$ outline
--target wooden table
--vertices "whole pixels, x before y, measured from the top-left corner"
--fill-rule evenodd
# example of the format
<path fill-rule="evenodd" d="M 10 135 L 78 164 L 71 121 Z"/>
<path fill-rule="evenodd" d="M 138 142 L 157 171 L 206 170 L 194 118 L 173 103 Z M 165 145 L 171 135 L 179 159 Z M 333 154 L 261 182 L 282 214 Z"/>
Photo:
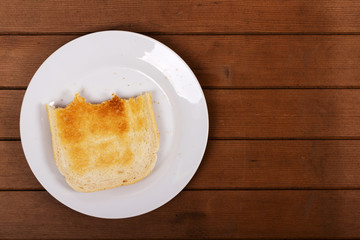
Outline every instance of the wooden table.
<path fill-rule="evenodd" d="M 182 1 L 99 1 L 91 0 L 73 1 L 1 0 L 0 5 L 0 226 L 0 238 L 25 239 L 122 239 L 252 238 L 360 238 L 360 2 L 348 0 L 336 1 L 282 0 Z M 52 52 L 67 42 L 87 33 L 110 29 L 140 32 L 163 42 L 183 57 L 198 77 L 207 99 L 210 118 L 210 129 L 208 146 L 200 168 L 190 183 L 177 197 L 157 210 L 141 216 L 122 220 L 106 220 L 85 216 L 64 206 L 48 194 L 33 176 L 22 152 L 19 134 L 19 115 L 22 99 L 28 83 L 39 66 Z"/>

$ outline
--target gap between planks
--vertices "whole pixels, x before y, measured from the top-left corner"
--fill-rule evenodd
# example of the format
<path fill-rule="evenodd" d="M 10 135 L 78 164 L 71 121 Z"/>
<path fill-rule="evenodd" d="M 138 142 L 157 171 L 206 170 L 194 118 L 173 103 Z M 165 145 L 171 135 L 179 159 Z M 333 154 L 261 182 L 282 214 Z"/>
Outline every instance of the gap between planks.
<path fill-rule="evenodd" d="M 210 141 L 224 140 L 229 141 L 265 141 L 263 140 L 270 141 L 287 141 L 291 140 L 296 141 L 314 141 L 318 140 L 325 141 L 342 141 L 342 140 L 346 141 L 351 140 L 358 141 L 360 140 L 360 136 L 356 136 L 357 137 L 323 137 L 303 138 L 245 138 L 233 137 L 235 138 L 211 137 L 207 139 Z M 21 141 L 21 139 L 19 138 L 1 138 L 0 136 L 0 141 Z"/>
<path fill-rule="evenodd" d="M 202 87 L 202 89 L 207 90 L 347 90 L 347 89 L 351 90 L 358 89 L 360 90 L 360 86 L 323 86 L 315 87 L 311 86 L 291 87 L 282 86 L 276 87 L 214 87 L 204 86 L 206 87 Z M 0 86 L 0 91 L 3 90 L 27 90 L 27 87 L 19 86 Z"/>
<path fill-rule="evenodd" d="M 192 189 L 183 189 L 182 191 L 190 192 L 211 191 L 263 191 L 360 191 L 359 187 L 355 188 L 349 187 L 346 187 L 342 188 L 218 188 L 214 189 L 212 188 Z M 47 190 L 43 189 L 0 189 L 0 192 L 44 192 Z"/>
<path fill-rule="evenodd" d="M 157 32 L 129 31 L 146 35 L 174 35 L 197 36 L 195 35 L 204 36 L 230 36 L 228 35 L 240 36 L 244 35 L 249 36 L 253 35 L 258 36 L 293 36 L 304 35 L 311 36 L 334 35 L 345 35 L 343 36 L 352 35 L 360 35 L 360 32 L 196 32 L 192 33 L 186 32 Z M 125 31 L 127 30 L 113 29 L 103 29 L 105 30 L 94 31 L 86 32 L 88 31 L 80 32 L 0 32 L 0 36 L 64 36 L 69 35 L 73 36 L 80 35 L 85 35 L 97 32 L 104 31 Z"/>

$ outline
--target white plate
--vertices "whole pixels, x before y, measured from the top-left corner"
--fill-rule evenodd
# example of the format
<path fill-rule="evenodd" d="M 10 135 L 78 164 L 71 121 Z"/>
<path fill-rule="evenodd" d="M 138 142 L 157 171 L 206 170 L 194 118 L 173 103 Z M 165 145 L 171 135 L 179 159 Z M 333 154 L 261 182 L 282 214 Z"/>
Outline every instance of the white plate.
<path fill-rule="evenodd" d="M 206 103 L 202 90 L 194 74 L 183 60 L 173 51 L 158 41 L 140 34 L 122 31 L 104 31 L 83 36 L 66 44 L 53 53 L 41 66 L 32 79 L 28 87 L 23 100 L 20 119 L 20 128 L 22 145 L 28 163 L 34 174 L 45 189 L 60 202 L 77 211 L 92 216 L 104 218 L 126 218 L 146 213 L 163 205 L 177 195 L 188 183 L 198 168 L 204 153 L 207 142 L 208 132 L 208 115 Z M 74 95 L 77 91 L 90 102 L 101 102 L 110 98 L 112 93 L 125 98 L 138 95 L 147 91 L 153 91 L 153 104 L 160 135 L 160 146 L 157 163 L 152 173 L 147 177 L 135 184 L 93 193 L 80 193 L 73 190 L 69 187 L 55 165 L 53 157 L 50 129 L 44 104 L 54 101 L 57 106 L 65 106 L 73 100 Z"/>

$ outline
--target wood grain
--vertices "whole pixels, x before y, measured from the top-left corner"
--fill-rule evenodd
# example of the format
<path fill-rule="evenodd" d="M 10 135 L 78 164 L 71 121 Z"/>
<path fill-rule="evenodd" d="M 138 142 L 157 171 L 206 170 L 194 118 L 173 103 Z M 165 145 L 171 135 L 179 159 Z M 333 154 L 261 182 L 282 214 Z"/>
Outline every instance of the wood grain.
<path fill-rule="evenodd" d="M 0 24 L 0 33 L 57 33 L 88 32 L 112 29 L 130 30 L 138 32 L 183 33 L 323 33 L 336 33 L 359 32 L 360 26 L 358 15 L 360 8 L 360 3 L 354 0 L 334 1 L 323 2 L 314 0 L 299 0 L 289 1 L 273 0 L 269 1 L 265 0 L 255 1 L 248 0 L 208 1 L 197 0 L 157 1 L 112 1 L 108 0 L 99 2 L 94 0 L 70 1 L 40 1 L 2 0 L 0 6 L 0 16 L 2 16 Z"/>
<path fill-rule="evenodd" d="M 329 90 L 289 90 L 285 89 L 277 90 L 204 90 L 208 105 L 210 121 L 210 137 L 215 138 L 267 139 L 286 138 L 296 138 L 303 139 L 316 138 L 323 139 L 330 138 L 334 139 L 343 138 L 360 139 L 360 91 L 355 89 Z M 19 118 L 20 108 L 24 90 L 1 90 L 0 95 L 0 123 L 0 138 L 4 139 L 11 138 L 19 138 Z"/>
<path fill-rule="evenodd" d="M 127 219 L 113 220 L 106 220 L 86 216 L 76 212 L 64 206 L 51 197 L 47 192 L 0 192 L 0 216 L 0 238 L 8 238 L 19 239 L 25 237 L 29 239 L 113 239 L 117 238 L 126 239 L 144 238 L 149 239 L 199 239 L 208 238 L 212 239 L 259 238 L 355 238 L 360 235 L 360 224 L 358 220 L 360 216 L 360 191 L 346 191 L 185 191 L 164 206 L 150 213 L 140 216 Z"/>
<path fill-rule="evenodd" d="M 164 43 L 177 52 L 191 67 L 199 80 L 202 87 L 209 88 L 219 87 L 224 88 L 347 88 L 360 87 L 360 69 L 358 65 L 360 57 L 360 35 L 335 36 L 331 35 L 314 36 L 300 35 L 225 35 L 221 36 L 215 35 L 149 35 Z M 0 36 L 0 83 L 0 87 L 26 87 L 37 69 L 46 58 L 58 48 L 69 41 L 79 36 L 48 36 Z"/>
<path fill-rule="evenodd" d="M 0 161 L 0 190 L 36 190 L 43 189 L 39 182 L 38 182 L 33 174 L 30 169 L 29 165 L 28 165 L 23 152 L 20 141 L 0 141 L 0 150 L 1 154 Z"/>
<path fill-rule="evenodd" d="M 186 189 L 306 189 L 336 189 L 345 188 L 349 189 L 360 188 L 360 178 L 359 174 L 360 164 L 358 157 L 360 153 L 360 140 L 330 140 L 324 141 L 284 140 L 260 141 L 242 140 L 238 141 L 218 140 L 210 140 L 203 160 L 197 172 Z M 43 189 L 32 173 L 26 161 L 19 141 L 0 141 L 1 160 L 0 165 L 0 190 L 39 190 Z"/>
<path fill-rule="evenodd" d="M 23 98 L 25 91 L 14 91 L 7 90 L 3 91 L 0 91 L 0 139 L 14 138 L 18 138 L 20 136 L 19 131 L 19 125 L 20 111 Z"/>
<path fill-rule="evenodd" d="M 40 36 L 0 36 L 0 57 L 2 60 L 0 64 L 0 86 L 11 87 L 26 87 L 37 70 L 46 58 L 50 55 L 57 49 L 67 42 L 75 38 L 75 36 L 46 36 L 48 37 Z"/>
<path fill-rule="evenodd" d="M 218 138 L 238 138 L 251 139 L 255 138 L 259 139 L 264 138 L 306 138 L 304 139 L 315 138 L 327 139 L 336 138 L 359 138 L 360 134 L 360 108 L 358 107 L 360 103 L 360 91 L 351 89 L 345 90 L 206 90 L 205 93 L 209 108 L 210 126 L 210 136 Z"/>
<path fill-rule="evenodd" d="M 260 140 L 243 140 L 239 141 L 235 140 L 231 141 L 227 140 L 210 140 L 204 157 L 199 169 L 186 189 L 285 189 L 323 189 L 360 188 L 360 178 L 359 174 L 360 164 L 358 157 L 360 154 L 360 141 L 356 140 L 329 140 L 325 141 L 303 140 L 268 140 L 264 141 Z"/>

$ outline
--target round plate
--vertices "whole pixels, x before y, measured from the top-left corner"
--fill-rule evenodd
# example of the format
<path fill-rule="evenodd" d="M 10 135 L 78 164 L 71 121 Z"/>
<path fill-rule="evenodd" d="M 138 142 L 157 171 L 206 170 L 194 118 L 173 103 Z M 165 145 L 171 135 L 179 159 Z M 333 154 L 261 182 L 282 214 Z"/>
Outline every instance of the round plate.
<path fill-rule="evenodd" d="M 188 183 L 198 168 L 204 153 L 208 136 L 208 112 L 203 92 L 194 74 L 184 61 L 174 52 L 163 44 L 151 38 L 139 34 L 122 31 L 104 31 L 83 36 L 66 44 L 53 53 L 40 67 L 30 82 L 23 100 L 20 118 L 20 130 L 23 149 L 29 165 L 34 174 L 45 189 L 60 202 L 77 211 L 92 216 L 104 218 L 126 218 L 146 213 L 160 207 L 178 194 Z M 112 92 L 123 98 L 136 96 L 149 91 L 153 92 L 153 105 L 160 136 L 160 147 L 155 168 L 146 178 L 134 184 L 92 193 L 79 193 L 69 187 L 55 165 L 52 149 L 51 135 L 45 105 L 52 102 L 57 106 L 65 106 L 73 100 L 75 93 L 79 92 L 88 102 L 97 103 L 110 99 Z"/>

